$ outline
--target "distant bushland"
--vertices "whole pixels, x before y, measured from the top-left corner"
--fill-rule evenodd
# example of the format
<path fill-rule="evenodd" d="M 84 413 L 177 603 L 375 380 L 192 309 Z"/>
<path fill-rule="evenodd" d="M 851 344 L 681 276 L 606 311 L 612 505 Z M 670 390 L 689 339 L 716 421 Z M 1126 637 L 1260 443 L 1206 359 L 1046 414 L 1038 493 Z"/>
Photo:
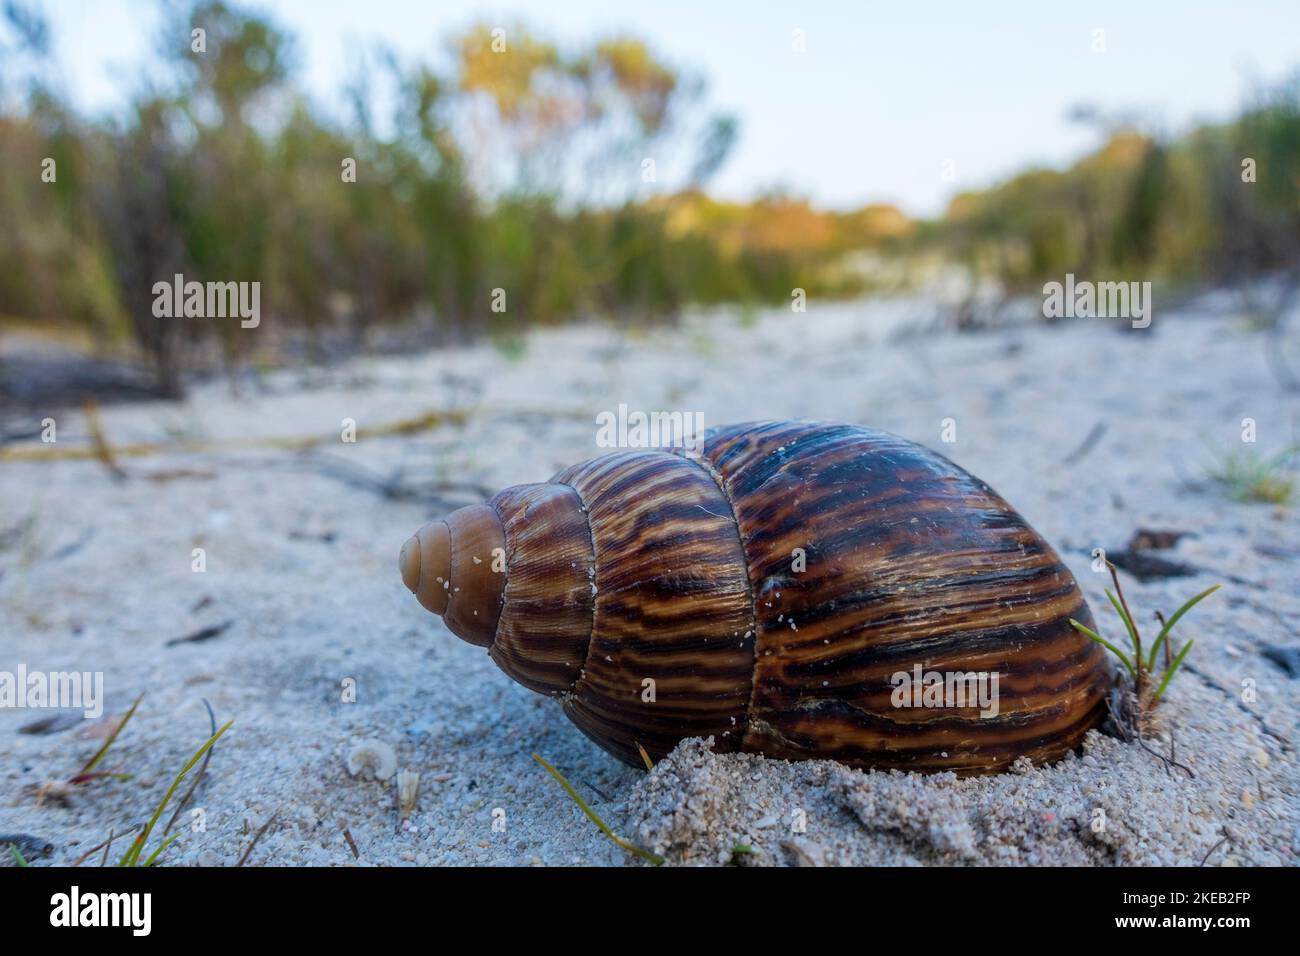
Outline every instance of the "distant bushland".
<path fill-rule="evenodd" d="M 313 354 L 362 348 L 386 329 L 415 329 L 429 345 L 487 334 L 511 337 L 530 326 L 587 318 L 648 323 L 692 305 L 789 303 L 796 288 L 812 297 L 851 296 L 872 288 L 860 254 L 909 260 L 938 256 L 1019 294 L 1065 276 L 1242 285 L 1260 274 L 1296 275 L 1300 252 L 1300 87 L 1295 80 L 1259 94 L 1236 121 L 1168 139 L 1123 127 L 1108 129 L 1103 147 L 1066 170 L 1031 170 L 987 190 L 962 195 L 934 222 L 912 221 L 888 204 L 835 213 L 779 192 L 742 203 L 712 199 L 707 186 L 738 140 L 737 122 L 709 106 L 703 81 L 631 37 L 609 37 L 566 49 L 517 24 L 474 26 L 448 39 L 437 62 L 410 63 L 383 49 L 365 50 L 334 104 L 315 104 L 297 84 L 295 39 L 261 13 L 210 0 L 179 9 L 168 4 L 157 62 L 143 76 L 127 110 L 98 119 L 79 115 L 62 96 L 49 27 L 34 5 L 6 2 L 0 67 L 0 316 L 72 323 L 107 350 L 127 348 L 151 370 L 161 392 L 179 393 L 186 370 L 198 364 L 235 370 L 275 360 L 289 342 Z M 260 283 L 261 322 L 254 331 L 234 322 L 154 315 L 153 287 L 179 274 L 199 282 Z"/>

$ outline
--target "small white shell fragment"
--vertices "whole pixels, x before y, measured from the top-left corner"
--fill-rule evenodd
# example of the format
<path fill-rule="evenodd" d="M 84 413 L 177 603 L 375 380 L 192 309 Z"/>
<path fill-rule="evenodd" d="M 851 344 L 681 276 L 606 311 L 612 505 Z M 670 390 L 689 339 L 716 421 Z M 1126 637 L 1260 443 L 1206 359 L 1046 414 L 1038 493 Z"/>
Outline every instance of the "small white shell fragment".
<path fill-rule="evenodd" d="M 347 758 L 347 768 L 351 776 L 385 781 L 391 778 L 397 771 L 397 758 L 393 747 L 383 741 L 371 739 L 361 741 L 354 745 Z"/>
<path fill-rule="evenodd" d="M 395 782 L 400 813 L 403 818 L 408 817 L 414 808 L 419 790 L 420 773 L 403 769 L 397 773 Z"/>

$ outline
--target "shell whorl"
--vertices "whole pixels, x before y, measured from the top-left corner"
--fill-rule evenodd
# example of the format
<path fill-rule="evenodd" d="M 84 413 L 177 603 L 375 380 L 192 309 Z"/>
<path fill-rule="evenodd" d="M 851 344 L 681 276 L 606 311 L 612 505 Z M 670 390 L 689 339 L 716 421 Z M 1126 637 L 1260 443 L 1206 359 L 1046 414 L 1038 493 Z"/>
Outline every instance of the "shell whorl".
<path fill-rule="evenodd" d="M 601 747 L 637 766 L 640 744 L 657 760 L 688 736 L 713 736 L 718 751 L 742 750 L 791 759 L 822 757 L 862 767 L 983 772 L 1005 768 L 1021 754 L 1039 762 L 1062 757 L 1100 719 L 1112 674 L 1101 651 L 1069 625 L 1069 617 L 1091 625 L 1090 613 L 1071 574 L 1048 544 L 989 486 L 923 446 L 866 428 L 804 422 L 766 422 L 724 427 L 708 433 L 700 458 L 661 451 L 621 451 L 565 468 L 548 483 L 510 487 L 486 503 L 423 528 L 402 550 L 402 578 L 427 608 L 443 615 L 453 632 L 484 647 L 507 674 L 532 689 L 559 697 L 569 718 Z M 891 701 L 892 677 L 915 668 L 950 673 L 986 672 L 1000 674 L 1000 711 L 990 716 L 975 709 L 901 709 Z M 467 581 L 464 552 L 471 528 L 476 549 L 500 541 L 505 571 Z M 791 566 L 795 553 L 806 556 L 806 568 Z"/>

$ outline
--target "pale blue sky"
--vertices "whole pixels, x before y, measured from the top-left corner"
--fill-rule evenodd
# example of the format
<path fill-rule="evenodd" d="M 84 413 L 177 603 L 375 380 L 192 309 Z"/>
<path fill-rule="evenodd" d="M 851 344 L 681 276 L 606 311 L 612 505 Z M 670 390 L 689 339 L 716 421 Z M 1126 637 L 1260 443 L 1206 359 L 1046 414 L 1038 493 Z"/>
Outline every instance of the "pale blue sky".
<path fill-rule="evenodd" d="M 437 3 L 414 0 L 252 0 L 297 36 L 303 84 L 318 101 L 329 103 L 345 79 L 350 50 L 380 39 L 410 58 L 438 56 L 447 33 L 477 20 L 506 24 L 521 19 L 561 42 L 576 42 L 617 31 L 638 33 L 670 61 L 705 74 L 712 104 L 739 116 L 742 135 L 713 192 L 740 199 L 779 183 L 826 206 L 846 208 L 872 201 L 896 201 L 912 214 L 934 215 L 959 190 L 982 186 L 1032 163 L 1062 165 L 1095 145 L 1096 135 L 1065 120 L 1067 108 L 1084 100 L 1110 110 L 1140 110 L 1176 130 L 1194 120 L 1229 117 L 1254 79 L 1273 81 L 1300 64 L 1300 0 L 1089 0 L 1085 3 L 1031 2 L 749 2 L 566 0 Z M 79 105 L 92 112 L 121 106 L 154 56 L 159 9 L 146 0 L 47 0 L 65 86 Z M 796 27 L 806 32 L 806 53 L 793 53 L 791 38 Z M 1106 52 L 1092 53 L 1093 29 L 1105 29 Z M 953 160 L 955 181 L 942 178 L 945 159 Z"/>

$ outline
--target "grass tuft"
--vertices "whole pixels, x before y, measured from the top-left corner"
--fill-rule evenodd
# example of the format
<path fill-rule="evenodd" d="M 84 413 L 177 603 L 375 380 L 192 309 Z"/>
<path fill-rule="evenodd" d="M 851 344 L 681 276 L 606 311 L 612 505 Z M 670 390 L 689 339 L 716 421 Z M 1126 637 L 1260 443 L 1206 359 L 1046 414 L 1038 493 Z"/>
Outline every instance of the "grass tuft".
<path fill-rule="evenodd" d="M 1222 585 L 1215 585 L 1190 598 L 1167 620 L 1158 615 L 1163 625 L 1148 654 L 1144 655 L 1140 632 L 1123 593 L 1116 565 L 1106 561 L 1115 589 L 1114 593 L 1106 589 L 1108 599 L 1123 622 L 1128 633 L 1131 649 L 1128 653 L 1075 619 L 1070 619 L 1071 626 L 1115 655 L 1128 672 L 1133 684 L 1136 707 L 1133 717 L 1134 727 L 1140 736 L 1142 720 L 1159 702 L 1173 677 L 1182 665 L 1194 642 L 1190 640 L 1176 654 L 1171 656 L 1171 633 L 1174 626 L 1192 607 L 1219 589 Z M 1159 672 L 1157 684 L 1157 654 L 1163 646 L 1165 653 L 1165 667 Z"/>
<path fill-rule="evenodd" d="M 1271 457 L 1264 457 L 1253 451 L 1237 451 L 1222 457 L 1217 465 L 1208 471 L 1209 477 L 1222 486 L 1231 498 L 1240 502 L 1285 505 L 1293 500 L 1295 493 L 1295 479 L 1287 473 L 1290 463 L 1299 449 L 1293 446 Z"/>

